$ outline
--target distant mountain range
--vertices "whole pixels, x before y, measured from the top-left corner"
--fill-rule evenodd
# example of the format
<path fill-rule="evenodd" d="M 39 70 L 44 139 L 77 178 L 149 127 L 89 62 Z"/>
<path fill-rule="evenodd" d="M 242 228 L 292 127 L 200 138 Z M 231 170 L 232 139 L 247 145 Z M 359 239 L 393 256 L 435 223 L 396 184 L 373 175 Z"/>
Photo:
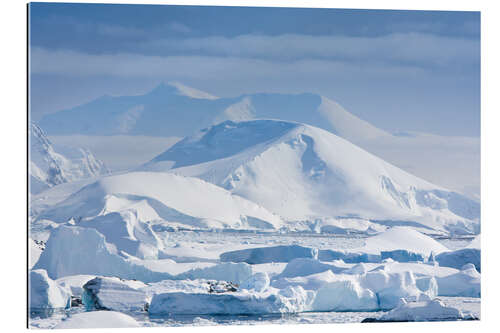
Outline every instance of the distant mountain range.
<path fill-rule="evenodd" d="M 319 95 L 307 93 L 301 94 L 281 94 L 265 93 L 245 95 L 233 98 L 220 98 L 177 83 L 162 83 L 146 95 L 113 97 L 105 96 L 83 105 L 44 116 L 40 121 L 40 126 L 51 135 L 119 135 L 117 134 L 178 137 L 188 136 L 198 130 L 227 120 L 238 121 L 266 118 L 294 121 L 319 127 L 352 141 L 391 135 L 386 132 L 353 115 L 342 108 L 338 103 Z"/>

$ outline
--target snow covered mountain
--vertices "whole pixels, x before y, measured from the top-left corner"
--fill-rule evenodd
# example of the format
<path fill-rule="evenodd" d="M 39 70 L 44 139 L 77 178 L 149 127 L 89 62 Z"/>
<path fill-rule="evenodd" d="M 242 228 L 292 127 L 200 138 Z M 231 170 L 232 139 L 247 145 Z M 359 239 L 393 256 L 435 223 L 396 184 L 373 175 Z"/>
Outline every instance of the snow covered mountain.
<path fill-rule="evenodd" d="M 239 121 L 262 118 L 279 119 L 301 122 L 328 130 L 349 140 L 371 139 L 389 134 L 360 119 L 346 111 L 337 103 L 319 95 L 307 93 L 301 94 L 269 94 L 265 93 L 244 95 L 233 98 L 218 98 L 207 93 L 176 83 L 162 84 L 150 92 L 141 96 L 102 97 L 81 106 L 47 115 L 41 119 L 40 124 L 51 135 L 72 135 L 76 134 L 93 135 L 116 135 L 120 134 L 158 136 L 187 136 L 200 129 L 226 120 Z"/>
<path fill-rule="evenodd" d="M 42 129 L 32 122 L 29 125 L 29 145 L 30 149 L 29 153 L 30 165 L 29 169 L 30 181 L 30 193 L 38 193 L 50 187 L 63 183 L 96 176 L 108 173 L 106 166 L 92 154 L 89 150 L 82 148 L 77 149 L 63 146 L 54 146 L 46 136 Z"/>
<path fill-rule="evenodd" d="M 137 222 L 160 223 L 167 222 L 169 227 L 181 226 L 198 228 L 273 229 L 279 229 L 282 224 L 281 219 L 264 208 L 226 190 L 197 178 L 185 177 L 167 173 L 143 172 L 131 172 L 123 174 L 104 177 L 95 182 L 84 187 L 64 200 L 45 211 L 37 218 L 62 223 L 72 220 L 79 226 L 89 226 L 93 227 L 109 225 L 108 230 L 112 234 L 119 229 L 118 225 L 123 224 L 131 225 L 127 230 L 135 228 Z"/>
<path fill-rule="evenodd" d="M 239 122 L 227 121 L 203 130 L 198 133 L 179 142 L 140 169 L 151 171 L 171 172 L 181 175 L 200 178 L 256 203 L 279 215 L 287 222 L 326 225 L 345 219 L 360 219 L 387 225 L 411 225 L 434 231 L 457 233 L 478 233 L 480 206 L 477 202 L 418 178 L 365 151 L 344 139 L 322 129 L 300 123 L 274 120 L 255 120 Z"/>

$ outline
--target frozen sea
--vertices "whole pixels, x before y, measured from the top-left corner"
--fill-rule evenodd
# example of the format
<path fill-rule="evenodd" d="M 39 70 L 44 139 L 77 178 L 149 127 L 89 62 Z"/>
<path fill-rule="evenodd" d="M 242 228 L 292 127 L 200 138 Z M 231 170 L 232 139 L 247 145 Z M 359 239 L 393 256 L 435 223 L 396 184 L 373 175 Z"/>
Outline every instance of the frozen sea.
<path fill-rule="evenodd" d="M 208 247 L 227 248 L 244 245 L 289 245 L 293 244 L 305 246 L 312 246 L 322 249 L 353 249 L 364 245 L 365 237 L 358 235 L 333 235 L 303 234 L 299 235 L 231 232 L 182 231 L 174 232 L 159 232 L 160 236 L 168 246 L 174 247 L 179 244 L 184 244 L 188 243 L 192 246 Z M 146 312 L 126 313 L 136 319 L 142 327 L 175 326 L 243 325 L 280 324 L 317 324 L 361 322 L 364 318 L 378 318 L 385 312 L 379 311 L 377 312 L 309 312 L 293 314 L 273 315 L 249 315 L 245 316 L 237 315 L 188 315 L 150 316 Z M 85 311 L 83 307 L 75 307 L 70 309 L 57 311 L 50 314 L 30 314 L 29 327 L 34 328 L 52 328 L 69 316 Z M 453 306 L 459 309 L 465 314 L 473 314 L 476 318 L 480 318 L 480 299 L 467 297 L 438 297 L 447 305 Z M 466 246 L 472 238 L 461 238 L 459 239 L 436 239 L 451 250 Z M 285 265 L 278 265 L 277 269 L 282 269 Z"/>

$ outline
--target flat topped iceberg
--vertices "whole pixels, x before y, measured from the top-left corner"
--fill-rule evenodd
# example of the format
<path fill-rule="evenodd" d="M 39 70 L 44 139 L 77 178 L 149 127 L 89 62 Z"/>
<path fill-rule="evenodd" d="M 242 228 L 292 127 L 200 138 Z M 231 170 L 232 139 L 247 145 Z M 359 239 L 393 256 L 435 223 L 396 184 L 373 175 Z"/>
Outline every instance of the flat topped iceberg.
<path fill-rule="evenodd" d="M 220 256 L 220 260 L 224 262 L 245 262 L 249 264 L 259 264 L 275 262 L 288 262 L 297 258 L 317 258 L 318 254 L 317 249 L 299 246 L 300 245 L 280 245 L 278 246 L 265 247 L 246 249 L 233 251 L 222 253 Z"/>
<path fill-rule="evenodd" d="M 131 284 L 117 278 L 101 277 L 96 277 L 86 283 L 83 287 L 84 291 L 82 297 L 82 301 L 87 310 L 111 310 L 123 312 L 138 311 L 143 311 L 147 309 L 148 298 L 146 293 L 136 288 L 131 287 Z"/>
<path fill-rule="evenodd" d="M 481 271 L 481 250 L 477 248 L 471 248 L 467 247 L 465 248 L 452 251 L 443 252 L 435 256 L 435 261 L 439 263 L 440 266 L 450 267 L 460 269 L 467 264 L 472 264 L 475 266 L 476 270 Z"/>
<path fill-rule="evenodd" d="M 308 292 L 299 287 L 285 289 L 277 293 L 250 293 L 244 290 L 239 292 L 215 293 L 196 293 L 174 292 L 162 293 L 154 295 L 148 310 L 151 315 L 180 314 L 198 314 L 223 315 L 289 313 L 302 312 L 308 309 L 313 296 L 313 292 Z"/>

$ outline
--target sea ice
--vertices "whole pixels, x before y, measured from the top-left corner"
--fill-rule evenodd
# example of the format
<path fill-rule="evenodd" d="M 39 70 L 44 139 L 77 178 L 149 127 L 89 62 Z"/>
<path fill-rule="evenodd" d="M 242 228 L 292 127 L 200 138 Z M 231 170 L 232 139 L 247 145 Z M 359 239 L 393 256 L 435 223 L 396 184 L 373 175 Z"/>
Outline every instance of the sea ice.
<path fill-rule="evenodd" d="M 459 310 L 453 307 L 445 306 L 442 301 L 438 299 L 420 302 L 407 302 L 402 300 L 400 305 L 392 310 L 381 316 L 377 321 L 435 321 L 458 320 L 465 318 L 464 314 Z"/>
<path fill-rule="evenodd" d="M 64 320 L 54 327 L 56 329 L 68 329 L 111 328 L 119 328 L 140 327 L 139 323 L 134 318 L 122 313 L 114 311 L 90 311 L 92 312 L 87 312 L 75 314 Z"/>

